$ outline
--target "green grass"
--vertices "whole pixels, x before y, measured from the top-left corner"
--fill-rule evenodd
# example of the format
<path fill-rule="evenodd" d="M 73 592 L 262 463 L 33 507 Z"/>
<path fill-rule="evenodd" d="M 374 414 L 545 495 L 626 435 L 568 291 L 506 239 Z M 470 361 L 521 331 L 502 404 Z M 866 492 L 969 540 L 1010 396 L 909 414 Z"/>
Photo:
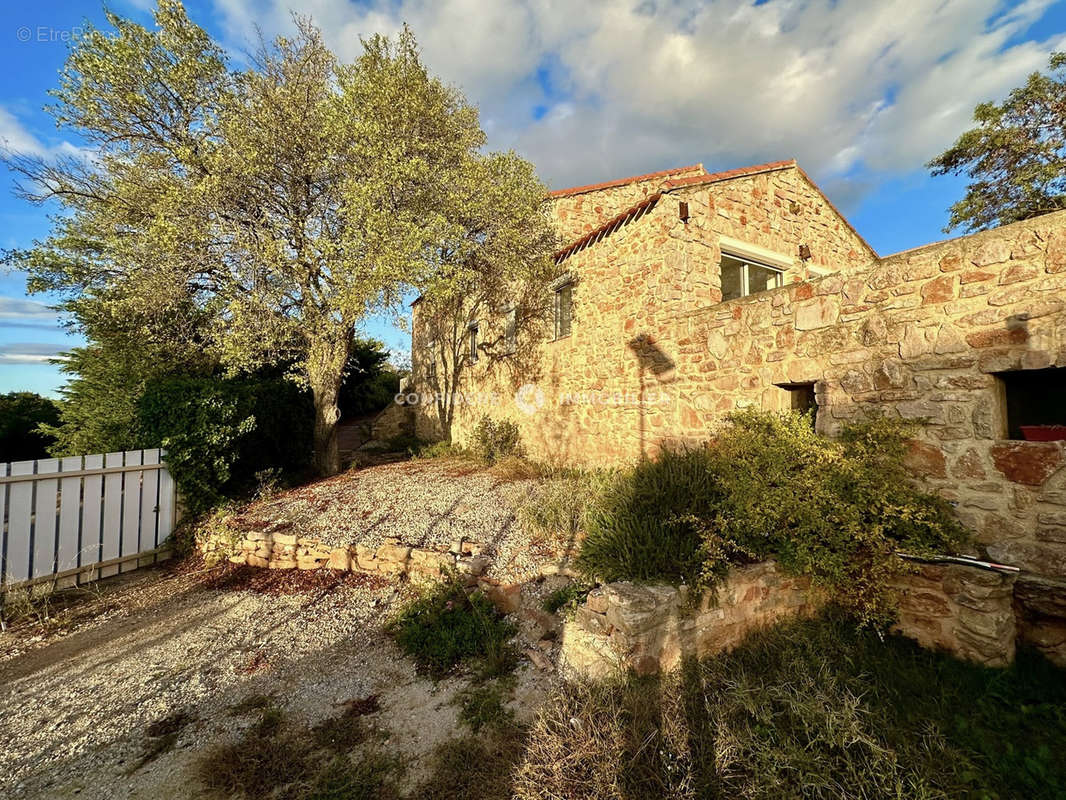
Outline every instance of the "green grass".
<path fill-rule="evenodd" d="M 1066 674 L 1034 654 L 1021 653 L 1012 669 L 994 670 L 967 664 L 895 636 L 884 639 L 840 616 L 828 615 L 817 620 L 795 622 L 754 635 L 733 652 L 686 665 L 677 676 L 621 679 L 604 685 L 569 684 L 545 705 L 530 735 L 530 751 L 519 772 L 515 795 L 522 800 L 544 797 L 590 798 L 960 798 L 1049 800 L 1066 797 Z"/>
<path fill-rule="evenodd" d="M 588 585 L 584 583 L 571 583 L 552 592 L 545 598 L 542 604 L 543 609 L 549 613 L 556 613 L 562 608 L 582 602 L 590 590 Z"/>
<path fill-rule="evenodd" d="M 466 725 L 475 733 L 486 727 L 507 725 L 513 722 L 513 713 L 506 705 L 510 695 L 511 685 L 504 679 L 471 686 L 461 692 L 458 697 L 460 722 Z"/>
<path fill-rule="evenodd" d="M 516 662 L 508 641 L 515 633 L 513 626 L 505 620 L 482 594 L 476 592 L 468 596 L 462 586 L 452 581 L 446 581 L 431 588 L 408 604 L 394 620 L 390 621 L 387 630 L 403 650 L 414 659 L 420 671 L 439 678 L 454 671 L 464 662 L 469 663 L 484 680 L 509 672 Z"/>

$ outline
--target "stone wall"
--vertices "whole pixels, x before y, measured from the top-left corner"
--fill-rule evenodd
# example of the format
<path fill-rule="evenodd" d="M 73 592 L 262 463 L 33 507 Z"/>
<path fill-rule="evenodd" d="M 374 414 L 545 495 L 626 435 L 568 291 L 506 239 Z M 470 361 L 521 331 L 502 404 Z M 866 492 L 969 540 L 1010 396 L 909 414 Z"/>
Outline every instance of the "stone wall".
<path fill-rule="evenodd" d="M 783 575 L 773 562 L 733 569 L 714 594 L 692 599 L 686 588 L 618 582 L 596 588 L 564 628 L 561 655 L 563 669 L 588 677 L 603 678 L 618 668 L 629 668 L 643 674 L 675 669 L 684 657 L 700 657 L 736 646 L 749 632 L 787 617 L 813 614 L 822 603 L 811 591 L 808 579 Z"/>
<path fill-rule="evenodd" d="M 923 565 L 916 574 L 904 577 L 897 585 L 901 592 L 900 621 L 897 630 L 929 648 L 947 650 L 962 658 L 992 667 L 1002 667 L 1012 663 L 1015 653 L 1016 631 L 1013 592 L 1016 576 L 959 565 Z"/>
<path fill-rule="evenodd" d="M 623 182 L 612 181 L 607 183 L 561 190 L 552 194 L 552 219 L 561 243 L 565 245 L 579 238 L 659 190 L 665 180 L 704 174 L 703 166 L 695 165 L 670 171 L 653 173 Z"/>
<path fill-rule="evenodd" d="M 474 582 L 482 577 L 490 562 L 481 543 L 465 540 L 454 541 L 446 551 L 414 548 L 392 538 L 377 547 L 356 544 L 346 547 L 330 547 L 313 538 L 300 537 L 288 531 L 287 523 L 279 526 L 260 531 L 243 531 L 239 538 L 232 539 L 217 534 L 204 537 L 197 542 L 197 548 L 211 560 L 227 559 L 231 562 L 269 569 L 324 569 L 349 570 L 397 578 L 405 576 L 413 580 L 433 580 L 452 570 Z"/>
<path fill-rule="evenodd" d="M 571 673 L 601 679 L 621 668 L 647 674 L 676 669 L 685 657 L 702 657 L 735 647 L 748 633 L 789 617 L 810 616 L 825 604 L 823 594 L 812 589 L 807 578 L 784 575 L 772 561 L 732 570 L 715 594 L 692 599 L 685 588 L 619 582 L 596 588 L 564 627 L 561 654 L 563 668 Z M 923 565 L 916 574 L 907 576 L 898 586 L 901 592 L 901 615 L 895 630 L 923 644 L 987 666 L 1005 666 L 1013 661 L 1015 648 L 1012 596 L 1013 577 L 970 567 Z"/>

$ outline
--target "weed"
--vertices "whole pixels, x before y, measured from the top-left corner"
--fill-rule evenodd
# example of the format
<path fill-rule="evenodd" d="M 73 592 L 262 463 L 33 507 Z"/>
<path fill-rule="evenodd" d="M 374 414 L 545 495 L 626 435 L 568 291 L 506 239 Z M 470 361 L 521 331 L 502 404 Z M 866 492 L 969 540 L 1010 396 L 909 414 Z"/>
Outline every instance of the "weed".
<path fill-rule="evenodd" d="M 450 740 L 437 747 L 431 759 L 431 775 L 417 789 L 413 796 L 423 800 L 510 800 L 513 795 L 514 772 L 526 749 L 527 735 L 525 728 L 511 724 L 490 727 L 488 736 L 469 735 Z"/>
<path fill-rule="evenodd" d="M 478 733 L 483 727 L 507 725 L 513 722 L 513 711 L 506 706 L 511 687 L 502 679 L 465 688 L 457 698 L 460 707 L 459 720 L 468 726 L 474 733 Z"/>
<path fill-rule="evenodd" d="M 425 459 L 446 458 L 463 457 L 467 454 L 462 448 L 450 442 L 442 441 L 438 441 L 420 447 L 412 452 L 412 456 L 417 459 Z"/>
<path fill-rule="evenodd" d="M 493 464 L 508 457 L 521 455 L 520 434 L 518 425 L 510 420 L 495 420 L 487 415 L 483 415 L 475 427 L 472 436 L 472 452 L 477 459 L 487 464 Z"/>
<path fill-rule="evenodd" d="M 457 581 L 449 580 L 431 587 L 404 608 L 398 616 L 387 625 L 386 629 L 402 649 L 415 660 L 420 670 L 438 679 L 452 671 L 463 661 L 479 660 L 486 676 L 498 673 L 514 661 L 508 641 L 514 634 L 514 627 L 501 617 L 491 603 L 479 591 L 469 596 Z"/>
<path fill-rule="evenodd" d="M 543 468 L 536 463 L 516 455 L 510 455 L 497 460 L 489 470 L 492 475 L 503 480 L 510 481 L 533 480 L 541 477 L 544 473 Z"/>
<path fill-rule="evenodd" d="M 376 694 L 366 698 L 350 701 L 342 714 L 324 719 L 311 728 L 312 738 L 319 747 L 339 753 L 350 751 L 368 738 L 369 733 L 361 718 L 379 711 L 380 705 Z"/>
<path fill-rule="evenodd" d="M 363 756 L 354 762 L 343 758 L 335 758 L 315 777 L 305 797 L 309 800 L 391 800 L 398 797 L 393 780 L 402 770 L 399 762 L 380 753 L 372 753 Z"/>
<path fill-rule="evenodd" d="M 248 696 L 240 701 L 230 706 L 230 713 L 234 715 L 242 715 L 262 711 L 273 705 L 275 697 L 269 695 L 258 693 Z"/>
<path fill-rule="evenodd" d="M 184 711 L 178 711 L 151 723 L 146 727 L 145 732 L 149 739 L 140 758 L 131 772 L 136 771 L 165 753 L 171 750 L 176 743 L 181 731 L 193 721 L 193 717 Z"/>
<path fill-rule="evenodd" d="M 284 717 L 283 713 L 278 707 L 268 706 L 261 711 L 260 718 L 252 728 L 251 731 L 255 737 L 270 737 L 277 734 L 282 724 Z"/>
<path fill-rule="evenodd" d="M 553 614 L 568 606 L 575 606 L 582 602 L 591 589 L 587 583 L 575 582 L 562 587 L 552 592 L 544 599 L 542 606 L 545 611 Z"/>

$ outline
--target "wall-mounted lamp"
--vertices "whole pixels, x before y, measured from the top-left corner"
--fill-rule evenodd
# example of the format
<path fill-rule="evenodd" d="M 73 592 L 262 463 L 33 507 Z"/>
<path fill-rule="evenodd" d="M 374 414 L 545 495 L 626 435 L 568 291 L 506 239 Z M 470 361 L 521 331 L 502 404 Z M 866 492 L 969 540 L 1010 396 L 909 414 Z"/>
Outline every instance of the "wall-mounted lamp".
<path fill-rule="evenodd" d="M 809 246 L 805 244 L 801 244 L 799 247 L 799 256 L 801 260 L 806 261 L 811 259 L 811 252 Z"/>
<path fill-rule="evenodd" d="M 687 201 L 679 201 L 679 219 L 686 224 L 690 217 L 689 210 L 689 205 Z"/>

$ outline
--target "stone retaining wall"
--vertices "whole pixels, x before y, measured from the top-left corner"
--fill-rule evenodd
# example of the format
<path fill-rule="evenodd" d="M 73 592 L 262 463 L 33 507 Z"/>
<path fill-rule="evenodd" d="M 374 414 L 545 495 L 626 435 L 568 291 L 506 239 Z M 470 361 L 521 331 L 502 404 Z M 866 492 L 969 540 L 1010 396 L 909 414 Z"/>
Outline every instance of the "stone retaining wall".
<path fill-rule="evenodd" d="M 788 617 L 810 616 L 824 604 L 824 595 L 811 588 L 808 578 L 784 575 L 772 561 L 732 570 L 714 595 L 690 599 L 687 588 L 617 582 L 595 589 L 564 627 L 561 664 L 570 673 L 600 679 L 622 667 L 646 674 L 675 669 L 686 656 L 700 657 L 734 648 L 748 633 Z M 950 566 L 924 566 L 901 582 L 901 615 L 896 630 L 928 647 L 947 650 L 956 656 L 990 666 L 1005 666 L 1014 660 L 1015 629 L 1012 605 L 1014 576 L 954 565 Z"/>
<path fill-rule="evenodd" d="M 453 542 L 447 550 L 420 549 L 406 545 L 395 538 L 375 547 L 358 544 L 345 547 L 330 547 L 313 538 L 301 537 L 283 530 L 268 530 L 262 531 L 246 531 L 241 539 L 230 540 L 218 535 L 207 536 L 198 542 L 198 548 L 207 556 L 269 569 L 315 569 L 326 568 L 378 574 L 390 577 L 406 576 L 412 579 L 435 579 L 451 569 L 474 580 L 482 577 L 490 562 L 481 543 L 464 540 Z"/>

